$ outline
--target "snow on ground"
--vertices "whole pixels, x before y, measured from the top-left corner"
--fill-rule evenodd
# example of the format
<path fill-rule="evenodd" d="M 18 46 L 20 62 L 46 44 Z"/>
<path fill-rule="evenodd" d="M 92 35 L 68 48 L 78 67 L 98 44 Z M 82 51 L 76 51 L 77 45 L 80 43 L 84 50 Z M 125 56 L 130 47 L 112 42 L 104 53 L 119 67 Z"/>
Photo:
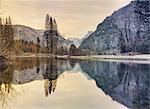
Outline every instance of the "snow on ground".
<path fill-rule="evenodd" d="M 87 60 L 88 59 L 92 60 L 105 61 L 119 62 L 123 63 L 121 62 L 126 63 L 135 63 L 146 64 L 150 64 L 150 54 L 146 55 L 146 54 L 142 55 L 136 55 L 132 56 L 126 55 L 99 55 L 85 56 L 72 56 L 69 58 L 76 59 Z"/>

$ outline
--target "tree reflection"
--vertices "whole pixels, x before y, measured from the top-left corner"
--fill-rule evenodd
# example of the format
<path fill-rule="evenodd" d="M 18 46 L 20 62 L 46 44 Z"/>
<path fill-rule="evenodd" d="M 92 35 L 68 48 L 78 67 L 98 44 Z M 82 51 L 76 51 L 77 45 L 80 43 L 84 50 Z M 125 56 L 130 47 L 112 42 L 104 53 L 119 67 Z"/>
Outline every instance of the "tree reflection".
<path fill-rule="evenodd" d="M 55 58 L 50 58 L 52 59 L 48 59 L 46 62 L 46 72 L 43 73 L 43 77 L 45 80 L 44 87 L 45 85 L 45 95 L 46 97 L 50 94 L 55 91 L 57 82 L 58 75 L 57 68 L 58 70 L 57 63 L 57 59 Z"/>
<path fill-rule="evenodd" d="M 9 64 L 5 65 L 6 64 L 0 66 L 0 102 L 2 107 L 6 107 L 5 106 L 9 105 L 9 104 L 11 100 L 12 97 L 13 99 L 16 95 L 16 92 L 14 88 L 13 87 L 12 83 L 13 77 L 13 72 L 14 70 L 13 65 Z"/>
<path fill-rule="evenodd" d="M 6 64 L 1 62 L 0 67 L 0 101 L 2 105 L 2 107 L 9 105 L 10 101 L 13 100 L 16 95 L 17 94 L 13 85 L 19 84 L 23 84 L 28 83 L 32 81 L 37 80 L 37 78 L 40 80 L 44 80 L 44 84 L 45 96 L 48 97 L 48 95 L 55 91 L 57 83 L 57 80 L 59 76 L 62 72 L 60 70 L 58 74 L 58 65 L 61 65 L 59 64 L 58 63 L 58 59 L 54 58 L 15 58 L 10 62 L 8 62 L 12 64 Z M 42 77 L 39 75 L 43 75 Z"/>
<path fill-rule="evenodd" d="M 38 77 L 38 76 L 42 74 L 39 73 L 42 73 L 43 77 L 43 78 L 40 79 L 44 79 L 45 96 L 47 97 L 50 94 L 55 91 L 57 82 L 57 79 L 59 75 L 61 72 L 61 70 L 58 74 L 58 65 L 61 65 L 59 64 L 58 63 L 59 60 L 56 58 L 17 58 L 12 62 L 14 62 L 14 66 L 16 70 L 18 70 L 20 72 L 19 83 L 24 83 L 23 80 L 24 82 L 22 75 L 25 76 L 32 71 L 32 74 L 30 75 L 35 75 Z M 31 77 L 33 76 L 30 77 L 32 78 L 27 78 L 30 80 L 26 80 L 26 82 L 29 81 L 29 82 L 34 80 L 35 79 Z M 35 72 L 34 73 L 34 68 L 35 68 Z M 29 70 L 32 69 L 33 69 L 33 70 Z"/>
<path fill-rule="evenodd" d="M 39 74 L 40 68 L 40 63 L 39 58 L 36 58 L 36 60 L 37 66 L 36 64 L 37 68 L 37 74 Z"/>

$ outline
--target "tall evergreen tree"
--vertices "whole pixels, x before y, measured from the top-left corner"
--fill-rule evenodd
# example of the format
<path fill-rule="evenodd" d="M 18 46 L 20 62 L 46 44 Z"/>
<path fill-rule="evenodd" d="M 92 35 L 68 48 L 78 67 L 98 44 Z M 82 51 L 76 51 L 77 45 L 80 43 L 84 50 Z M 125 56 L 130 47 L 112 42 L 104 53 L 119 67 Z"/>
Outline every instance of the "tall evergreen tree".
<path fill-rule="evenodd" d="M 69 55 L 72 56 L 77 55 L 77 49 L 75 45 L 73 43 L 70 47 L 69 51 Z"/>
<path fill-rule="evenodd" d="M 39 53 L 40 49 L 40 38 L 38 36 L 37 41 L 37 53 Z"/>
<path fill-rule="evenodd" d="M 55 19 L 53 20 L 54 19 L 47 14 L 46 16 L 45 29 L 44 35 L 46 40 L 46 43 L 47 53 L 54 54 L 58 53 L 57 52 L 57 39 L 58 35 L 57 30 L 57 25 Z"/>
<path fill-rule="evenodd" d="M 49 29 L 49 14 L 46 15 L 45 26 L 45 30 L 48 31 Z"/>

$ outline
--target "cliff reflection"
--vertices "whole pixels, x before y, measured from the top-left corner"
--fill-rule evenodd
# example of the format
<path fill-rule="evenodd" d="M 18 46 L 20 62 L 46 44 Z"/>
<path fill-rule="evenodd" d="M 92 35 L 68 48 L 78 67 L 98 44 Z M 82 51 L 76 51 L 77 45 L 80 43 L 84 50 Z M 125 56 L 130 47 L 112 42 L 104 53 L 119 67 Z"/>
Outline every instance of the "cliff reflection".
<path fill-rule="evenodd" d="M 150 65 L 146 64 L 141 64 L 125 63 L 107 62 L 89 61 L 85 61 L 87 62 L 82 61 L 80 63 L 82 70 L 86 73 L 92 78 L 96 81 L 97 86 L 103 90 L 106 94 L 112 97 L 112 99 L 117 101 L 121 103 L 130 108 L 135 109 L 149 109 L 150 107 Z"/>

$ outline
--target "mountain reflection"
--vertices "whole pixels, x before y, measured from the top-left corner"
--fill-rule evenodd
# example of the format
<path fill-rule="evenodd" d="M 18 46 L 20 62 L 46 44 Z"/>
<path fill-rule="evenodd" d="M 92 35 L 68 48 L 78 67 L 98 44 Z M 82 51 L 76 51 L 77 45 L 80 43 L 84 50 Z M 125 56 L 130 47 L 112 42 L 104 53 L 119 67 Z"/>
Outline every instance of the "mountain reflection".
<path fill-rule="evenodd" d="M 150 109 L 150 69 L 150 65 L 146 64 L 140 64 L 126 63 L 106 62 L 91 61 L 87 61 L 85 62 L 83 61 L 79 63 L 83 71 L 96 81 L 97 86 L 103 90 L 106 94 L 112 97 L 112 99 L 121 103 L 130 108 L 135 109 Z"/>
<path fill-rule="evenodd" d="M 45 95 L 46 97 L 50 94 L 55 91 L 58 77 L 62 72 L 66 70 L 70 69 L 72 68 L 68 65 L 66 64 L 68 63 L 67 60 L 59 60 L 55 58 L 16 58 L 11 61 L 11 62 L 0 64 L 0 101 L 2 105 L 8 105 L 11 99 L 13 99 L 17 93 L 13 87 L 13 85 L 24 84 L 28 83 L 35 80 L 44 80 L 44 85 Z"/>
<path fill-rule="evenodd" d="M 150 107 L 150 66 L 149 64 L 145 64 L 123 63 L 112 62 L 90 61 L 79 61 L 71 59 L 71 60 L 64 59 L 50 58 L 16 58 L 13 60 L 10 61 L 12 62 L 0 64 L 0 101 L 2 105 L 10 103 L 8 102 L 15 97 L 17 93 L 13 87 L 15 85 L 26 84 L 33 81 L 37 80 L 41 80 L 44 81 L 44 87 L 43 89 L 45 93 L 46 98 L 47 97 L 52 93 L 54 93 L 57 88 L 57 81 L 60 75 L 64 72 L 74 71 L 73 68 L 76 71 L 81 71 L 82 73 L 86 73 L 89 77 L 95 80 L 97 87 L 101 89 L 114 100 L 130 108 L 135 109 L 149 109 Z M 80 67 L 75 67 L 77 62 Z M 81 69 L 77 69 L 80 68 L 81 66 Z"/>
<path fill-rule="evenodd" d="M 66 65 L 67 61 L 68 60 L 62 60 L 55 58 L 18 58 L 13 60 L 14 69 L 15 69 L 13 73 L 14 73 L 14 77 L 12 83 L 15 84 L 23 84 L 36 80 L 44 80 L 44 85 L 45 95 L 46 97 L 50 94 L 55 91 L 57 82 L 57 80 L 60 74 L 64 72 L 63 71 L 67 70 L 67 68 L 70 69 L 70 67 L 68 66 L 64 68 L 63 65 Z M 20 72 L 19 74 L 16 72 Z"/>

